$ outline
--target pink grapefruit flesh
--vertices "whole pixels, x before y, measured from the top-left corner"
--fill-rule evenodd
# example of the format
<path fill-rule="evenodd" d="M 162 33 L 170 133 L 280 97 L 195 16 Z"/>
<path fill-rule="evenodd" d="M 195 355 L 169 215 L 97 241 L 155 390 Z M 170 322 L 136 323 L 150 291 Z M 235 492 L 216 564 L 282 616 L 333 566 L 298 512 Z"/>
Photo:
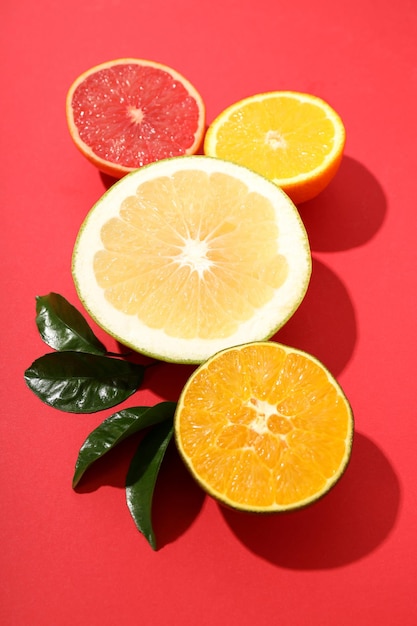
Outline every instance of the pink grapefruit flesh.
<path fill-rule="evenodd" d="M 135 59 L 122 59 L 102 64 L 82 74 L 72 85 L 67 95 L 67 119 L 71 136 L 79 150 L 95 165 L 103 171 L 118 178 L 133 170 L 158 160 L 197 152 L 202 140 L 205 121 L 205 108 L 202 98 L 190 82 L 173 69 L 155 62 Z"/>

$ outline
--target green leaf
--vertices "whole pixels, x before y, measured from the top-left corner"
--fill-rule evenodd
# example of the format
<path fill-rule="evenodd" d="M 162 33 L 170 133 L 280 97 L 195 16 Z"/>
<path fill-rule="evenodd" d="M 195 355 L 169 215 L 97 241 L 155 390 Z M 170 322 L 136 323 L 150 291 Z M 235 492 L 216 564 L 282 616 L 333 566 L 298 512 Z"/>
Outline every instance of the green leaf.
<path fill-rule="evenodd" d="M 162 422 L 169 419 L 172 421 L 176 406 L 175 402 L 162 402 L 152 407 L 135 407 L 122 410 L 114 414 L 108 418 L 93 431 L 90 434 L 81 447 L 76 463 L 72 486 L 76 486 L 87 469 L 97 460 L 103 456 L 126 438 L 144 429 Z"/>
<path fill-rule="evenodd" d="M 173 425 L 171 421 L 165 421 L 152 428 L 139 445 L 130 465 L 126 480 L 126 501 L 131 514 L 137 528 L 146 538 L 152 548 L 156 551 L 156 539 L 152 523 L 152 502 L 156 482 L 163 458 L 173 434 Z"/>
<path fill-rule="evenodd" d="M 45 296 L 37 296 L 36 301 L 36 323 L 41 336 L 44 342 L 52 348 L 59 351 L 77 351 L 98 354 L 106 354 L 106 348 L 102 343 L 94 334 L 86 320 L 81 313 L 62 296 L 56 293 L 51 293 Z"/>
<path fill-rule="evenodd" d="M 60 410 L 73 413 L 91 413 L 115 406 L 129 397 L 138 389 L 143 380 L 145 367 L 119 359 L 104 356 L 78 352 L 54 352 L 45 355 L 34 361 L 32 365 L 25 371 L 24 377 L 29 388 L 45 403 Z"/>

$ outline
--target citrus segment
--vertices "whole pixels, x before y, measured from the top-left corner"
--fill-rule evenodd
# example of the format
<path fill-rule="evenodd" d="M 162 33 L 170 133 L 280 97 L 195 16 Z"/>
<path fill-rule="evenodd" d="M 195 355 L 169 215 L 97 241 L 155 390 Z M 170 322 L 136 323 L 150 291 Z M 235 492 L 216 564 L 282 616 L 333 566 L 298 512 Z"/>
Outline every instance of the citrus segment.
<path fill-rule="evenodd" d="M 345 141 L 345 128 L 339 115 L 323 100 L 312 95 L 287 91 L 258 94 L 244 99 L 230 106 L 219 115 L 208 128 L 204 142 L 204 152 L 208 155 L 230 160 L 246 166 L 263 175 L 277 184 L 290 196 L 295 203 L 301 203 L 317 195 L 327 186 L 336 173 L 341 162 Z"/>
<path fill-rule="evenodd" d="M 96 166 L 105 173 L 118 178 L 135 169 L 151 162 L 169 157 L 195 153 L 200 146 L 205 128 L 205 108 L 203 100 L 193 85 L 174 69 L 153 61 L 126 58 L 112 61 L 91 68 L 75 79 L 68 92 L 66 102 L 66 115 L 70 134 L 77 148 Z"/>
<path fill-rule="evenodd" d="M 190 156 L 159 161 L 133 172 L 111 187 L 91 210 L 81 228 L 74 248 L 73 273 L 76 287 L 85 307 L 101 326 L 120 341 L 138 351 L 169 361 L 200 362 L 223 348 L 250 340 L 268 339 L 294 312 L 304 297 L 311 273 L 311 256 L 306 233 L 295 207 L 285 194 L 270 182 L 251 171 L 231 163 L 203 156 Z"/>
<path fill-rule="evenodd" d="M 241 510 L 272 512 L 298 508 L 318 499 L 334 485 L 343 473 L 350 456 L 353 432 L 353 418 L 351 408 L 339 384 L 319 361 L 309 354 L 271 341 L 267 342 L 256 342 L 226 349 L 211 357 L 192 374 L 181 394 L 175 416 L 175 433 L 178 449 L 194 477 L 207 492 L 223 503 Z"/>

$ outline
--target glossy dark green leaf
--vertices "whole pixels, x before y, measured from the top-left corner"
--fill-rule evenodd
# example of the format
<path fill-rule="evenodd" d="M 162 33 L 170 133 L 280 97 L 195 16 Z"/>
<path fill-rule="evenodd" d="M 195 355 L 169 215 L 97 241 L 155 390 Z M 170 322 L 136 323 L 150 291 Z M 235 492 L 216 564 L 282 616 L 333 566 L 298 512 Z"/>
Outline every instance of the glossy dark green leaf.
<path fill-rule="evenodd" d="M 152 407 L 135 407 L 122 410 L 114 414 L 108 418 L 93 431 L 90 434 L 81 447 L 76 463 L 73 481 L 73 488 L 77 485 L 85 472 L 94 462 L 103 456 L 126 438 L 144 429 L 162 422 L 168 420 L 172 421 L 176 406 L 175 402 L 162 402 Z"/>
<path fill-rule="evenodd" d="M 167 420 L 157 425 L 150 430 L 140 443 L 130 465 L 126 480 L 126 501 L 131 514 L 137 528 L 146 538 L 152 548 L 156 551 L 156 539 L 152 523 L 152 503 L 155 486 L 163 458 L 173 434 L 173 423 Z"/>
<path fill-rule="evenodd" d="M 56 293 L 51 293 L 45 296 L 38 296 L 36 299 L 36 323 L 40 334 L 44 342 L 52 348 L 59 351 L 75 351 L 86 352 L 96 354 L 106 354 L 106 348 L 102 343 L 95 335 L 86 320 L 81 313 L 62 296 Z"/>
<path fill-rule="evenodd" d="M 34 361 L 32 365 L 25 371 L 25 380 L 29 388 L 45 403 L 60 410 L 75 413 L 91 413 L 115 406 L 129 397 L 139 388 L 143 380 L 145 367 L 119 359 L 80 352 L 67 352 L 55 352 L 47 354 Z"/>

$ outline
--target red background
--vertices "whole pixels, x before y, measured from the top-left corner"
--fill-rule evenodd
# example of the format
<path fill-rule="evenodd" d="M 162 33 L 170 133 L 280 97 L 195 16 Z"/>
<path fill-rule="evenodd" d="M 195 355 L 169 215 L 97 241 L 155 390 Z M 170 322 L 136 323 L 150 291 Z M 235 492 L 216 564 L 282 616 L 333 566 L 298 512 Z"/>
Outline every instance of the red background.
<path fill-rule="evenodd" d="M 2 294 L 1 319 L 1 551 L 0 622 L 6 626 L 216 625 L 363 626 L 411 626 L 417 623 L 415 591 L 417 565 L 416 474 L 416 180 L 417 10 L 414 0 L 314 0 L 224 0 L 198 1 L 44 0 L 4 0 L 1 10 L 1 265 Z M 74 493 L 70 483 L 79 448 L 92 429 L 113 411 L 87 416 L 65 414 L 43 405 L 26 387 L 22 375 L 32 361 L 48 350 L 35 330 L 35 296 L 57 291 L 79 307 L 70 272 L 71 250 L 81 221 L 109 183 L 84 159 L 70 142 L 63 108 L 67 89 L 77 75 L 97 63 L 125 56 L 147 58 L 171 65 L 193 82 L 206 101 L 208 123 L 229 104 L 260 91 L 287 89 L 310 92 L 327 100 L 341 114 L 347 129 L 346 155 L 336 178 L 321 196 L 299 208 L 311 239 L 314 268 L 310 289 L 298 313 L 275 338 L 314 353 L 337 376 L 352 404 L 356 420 L 356 435 L 351 463 L 340 483 L 325 499 L 306 510 L 281 517 L 254 517 L 224 510 L 198 489 L 171 448 L 155 494 L 154 524 L 161 549 L 154 553 L 135 527 L 125 504 L 124 477 L 137 441 L 129 441 L 96 465 Z M 153 404 L 160 399 L 176 400 L 190 369 L 183 366 L 163 365 L 150 371 L 144 387 L 125 406 Z M 96 329 L 111 350 L 112 343 Z"/>

